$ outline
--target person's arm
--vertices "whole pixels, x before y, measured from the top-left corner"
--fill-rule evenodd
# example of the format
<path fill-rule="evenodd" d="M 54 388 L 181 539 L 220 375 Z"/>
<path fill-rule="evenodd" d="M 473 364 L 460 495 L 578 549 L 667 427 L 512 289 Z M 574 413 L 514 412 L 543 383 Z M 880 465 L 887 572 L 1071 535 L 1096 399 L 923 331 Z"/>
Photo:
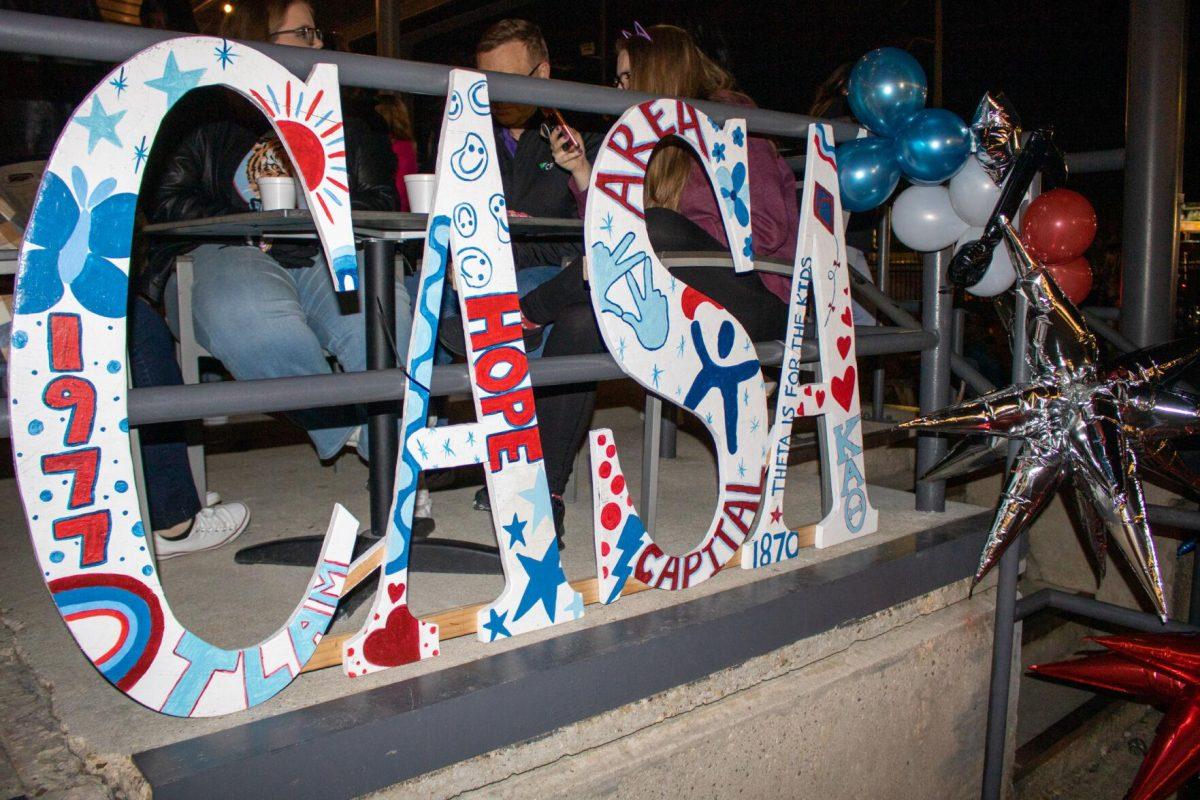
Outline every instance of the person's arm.
<path fill-rule="evenodd" d="M 397 207 L 397 198 L 395 185 L 396 159 L 385 132 L 354 117 L 346 117 L 347 164 L 350 176 L 351 206 L 353 210 L 394 211 Z"/>
<path fill-rule="evenodd" d="M 602 139 L 594 133 L 583 134 L 572 128 L 570 131 L 575 140 L 583 144 L 583 150 L 570 146 L 567 136 L 557 129 L 551 132 L 550 141 L 553 156 L 557 165 L 571 173 L 567 186 L 575 198 L 580 218 L 584 216 L 587 195 L 593 164 Z"/>
<path fill-rule="evenodd" d="M 220 193 L 210 175 L 214 170 L 213 160 L 219 157 L 214 146 L 223 140 L 224 122 L 213 122 L 199 127 L 186 136 L 176 149 L 168 155 L 158 175 L 157 186 L 154 190 L 153 200 L 146 209 L 147 216 L 153 223 L 197 219 L 240 212 L 246 209 L 232 204 L 228 198 Z"/>
<path fill-rule="evenodd" d="M 769 255 L 786 248 L 789 239 L 795 236 L 797 222 L 790 210 L 784 194 L 790 192 L 794 198 L 796 190 L 794 178 L 780 169 L 780 159 L 774 146 L 769 140 L 751 136 L 748 146 L 748 176 L 752 216 L 753 251 L 761 255 Z"/>

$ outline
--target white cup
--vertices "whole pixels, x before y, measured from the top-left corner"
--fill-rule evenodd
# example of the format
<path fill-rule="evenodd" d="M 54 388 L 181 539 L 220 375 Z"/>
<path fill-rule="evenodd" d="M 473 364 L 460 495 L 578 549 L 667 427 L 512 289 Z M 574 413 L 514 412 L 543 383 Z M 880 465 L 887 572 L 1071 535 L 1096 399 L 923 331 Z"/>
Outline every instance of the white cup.
<path fill-rule="evenodd" d="M 436 175 L 432 174 L 410 174 L 404 176 L 405 185 L 407 191 L 410 210 L 417 213 L 430 213 Z"/>
<path fill-rule="evenodd" d="M 261 177 L 257 179 L 263 210 L 268 211 L 286 209 L 294 209 L 296 205 L 296 182 L 291 176 L 281 176 L 279 177 Z"/>

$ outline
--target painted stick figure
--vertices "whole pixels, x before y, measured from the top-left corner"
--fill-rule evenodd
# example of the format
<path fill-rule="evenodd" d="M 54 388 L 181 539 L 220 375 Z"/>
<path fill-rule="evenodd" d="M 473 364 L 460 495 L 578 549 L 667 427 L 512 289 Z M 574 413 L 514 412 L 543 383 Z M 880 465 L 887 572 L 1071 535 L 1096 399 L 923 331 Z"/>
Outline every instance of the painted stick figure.
<path fill-rule="evenodd" d="M 722 395 L 727 440 L 729 444 L 729 452 L 737 453 L 738 385 L 759 374 L 759 363 L 755 358 L 738 364 L 726 366 L 716 363 L 710 356 L 703 338 L 702 326 L 698 320 L 693 320 L 691 324 L 692 340 L 702 365 L 683 402 L 686 407 L 694 411 L 712 389 L 717 389 Z M 734 325 L 726 319 L 721 323 L 718 333 L 717 354 L 721 359 L 729 357 L 734 341 Z"/>

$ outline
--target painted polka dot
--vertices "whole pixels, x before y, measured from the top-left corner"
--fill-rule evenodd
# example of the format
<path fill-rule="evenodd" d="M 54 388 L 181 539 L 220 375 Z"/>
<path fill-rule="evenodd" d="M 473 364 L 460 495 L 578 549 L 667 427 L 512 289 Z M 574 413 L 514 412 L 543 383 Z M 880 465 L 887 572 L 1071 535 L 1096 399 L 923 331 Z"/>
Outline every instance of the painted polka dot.
<path fill-rule="evenodd" d="M 432 653 L 433 656 L 437 656 L 439 655 L 439 651 L 438 649 L 434 649 Z"/>
<path fill-rule="evenodd" d="M 127 491 L 129 487 L 127 482 L 123 480 L 117 480 L 114 485 L 114 489 L 119 493 L 123 493 Z"/>
<path fill-rule="evenodd" d="M 600 435 L 597 439 L 598 444 L 602 446 L 606 444 L 608 438 L 604 435 Z"/>
<path fill-rule="evenodd" d="M 138 520 L 132 527 L 132 532 L 134 536 L 139 538 L 144 537 L 144 526 L 142 522 Z"/>
<path fill-rule="evenodd" d="M 602 556 L 608 556 L 611 551 L 611 548 L 608 542 L 602 542 L 600 550 Z"/>
<path fill-rule="evenodd" d="M 44 428 L 44 424 L 40 420 L 34 419 L 29 422 L 27 428 L 28 432 L 32 435 L 37 435 L 43 432 Z"/>
<path fill-rule="evenodd" d="M 119 423 L 119 427 L 122 432 L 128 432 L 129 428 L 128 421 L 127 419 L 122 419 Z"/>
<path fill-rule="evenodd" d="M 121 368 L 121 366 L 119 362 L 115 360 L 112 360 L 107 363 L 106 367 L 107 371 L 111 374 L 115 374 L 119 372 Z"/>
<path fill-rule="evenodd" d="M 601 523 L 606 530 L 614 530 L 621 521 L 621 512 L 619 506 L 614 502 L 610 502 L 604 506 L 601 512 L 600 519 Z"/>
<path fill-rule="evenodd" d="M 143 575 L 148 576 L 152 575 L 154 569 L 149 565 L 145 565 L 147 566 L 143 566 L 142 571 Z"/>
<path fill-rule="evenodd" d="M 632 496 L 627 496 L 626 498 L 626 502 L 627 506 L 632 507 L 633 505 L 633 500 Z"/>
<path fill-rule="evenodd" d="M 612 466 L 611 462 L 605 461 L 599 466 L 598 473 L 602 479 L 608 479 L 612 472 Z"/>
<path fill-rule="evenodd" d="M 28 336 L 26 332 L 22 331 L 17 331 L 12 334 L 11 341 L 12 346 L 17 349 L 23 349 L 28 343 Z"/>
<path fill-rule="evenodd" d="M 48 490 L 42 490 L 39 494 L 39 499 L 44 502 L 49 502 L 53 497 L 53 493 Z"/>
<path fill-rule="evenodd" d="M 56 550 L 51 552 L 49 556 L 50 561 L 57 564 L 62 562 L 65 558 L 65 554 L 60 551 Z"/>
<path fill-rule="evenodd" d="M 347 651 L 347 656 L 349 657 L 353 657 L 355 653 L 355 649 L 353 648 L 348 648 Z"/>
<path fill-rule="evenodd" d="M 430 625 L 430 631 L 433 635 L 437 633 L 437 627 L 436 625 L 432 625 L 431 627 Z"/>
<path fill-rule="evenodd" d="M 611 485 L 611 490 L 614 495 L 619 495 L 626 489 L 626 482 L 622 475 L 618 475 L 613 478 Z"/>
<path fill-rule="evenodd" d="M 603 566 L 602 569 L 602 576 L 606 579 L 609 575 L 609 569 L 607 566 Z"/>
<path fill-rule="evenodd" d="M 616 449 L 615 445 L 611 444 L 606 448 L 605 453 L 608 458 L 613 458 L 616 454 Z"/>

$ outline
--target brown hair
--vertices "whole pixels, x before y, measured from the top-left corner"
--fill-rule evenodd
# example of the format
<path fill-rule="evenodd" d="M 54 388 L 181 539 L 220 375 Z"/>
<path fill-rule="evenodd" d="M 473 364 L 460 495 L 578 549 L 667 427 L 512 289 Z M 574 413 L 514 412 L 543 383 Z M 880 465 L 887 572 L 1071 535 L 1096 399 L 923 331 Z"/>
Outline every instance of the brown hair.
<path fill-rule="evenodd" d="M 540 28 L 534 23 L 521 19 L 505 19 L 495 23 L 484 32 L 476 47 L 476 55 L 490 51 L 510 42 L 517 41 L 522 42 L 533 59 L 538 64 L 549 59 L 548 49 Z"/>
<path fill-rule="evenodd" d="M 221 37 L 253 41 L 268 42 L 272 31 L 276 31 L 292 4 L 303 4 L 315 13 L 312 3 L 307 0 L 238 0 L 232 13 L 224 15 L 220 27 Z"/>
<path fill-rule="evenodd" d="M 630 63 L 629 89 L 662 96 L 712 100 L 718 94 L 736 91 L 736 84 L 732 76 L 699 49 L 687 31 L 673 25 L 655 25 L 647 29 L 650 40 L 637 36 L 617 41 L 617 50 L 628 55 Z M 667 139 L 656 149 L 647 172 L 645 189 L 647 206 L 658 206 L 678 210 L 682 192 L 695 163 L 686 145 Z"/>
<path fill-rule="evenodd" d="M 401 95 L 389 92 L 381 95 L 374 108 L 384 121 L 392 138 L 403 141 L 414 141 L 411 117 L 406 103 Z"/>

